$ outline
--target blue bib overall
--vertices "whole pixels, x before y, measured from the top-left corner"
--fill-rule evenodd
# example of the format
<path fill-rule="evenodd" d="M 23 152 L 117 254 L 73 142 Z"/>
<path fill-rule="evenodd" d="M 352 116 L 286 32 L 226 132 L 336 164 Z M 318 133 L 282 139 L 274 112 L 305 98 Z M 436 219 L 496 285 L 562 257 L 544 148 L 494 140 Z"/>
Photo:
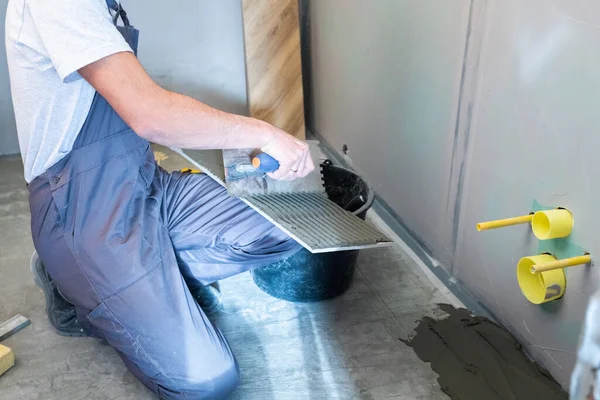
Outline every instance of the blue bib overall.
<path fill-rule="evenodd" d="M 300 246 L 239 200 L 228 196 L 225 189 L 204 174 L 167 173 L 156 164 L 149 143 L 133 132 L 101 95 L 96 94 L 88 116 L 70 153 L 58 163 L 30 183 L 31 228 L 35 247 L 48 272 L 64 296 L 75 305 L 78 318 L 89 333 L 103 338 L 118 352 L 130 370 L 161 399 L 202 399 L 223 398 L 233 391 L 239 379 L 237 363 L 223 335 L 211 323 L 190 293 L 190 289 L 277 261 L 299 250 Z M 116 19 L 120 14 L 125 26 L 117 27 L 135 52 L 139 33 L 129 24 L 126 15 L 114 0 L 106 0 Z"/>

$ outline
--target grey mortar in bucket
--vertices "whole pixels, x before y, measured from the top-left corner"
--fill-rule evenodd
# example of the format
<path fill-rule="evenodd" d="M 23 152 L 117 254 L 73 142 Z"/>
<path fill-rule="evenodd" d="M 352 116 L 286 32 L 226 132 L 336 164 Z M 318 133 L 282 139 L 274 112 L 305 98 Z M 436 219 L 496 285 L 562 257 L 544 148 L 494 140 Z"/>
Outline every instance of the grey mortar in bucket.
<path fill-rule="evenodd" d="M 254 281 L 261 290 L 274 297 L 294 302 L 311 302 L 320 301 L 335 297 L 345 292 L 350 286 L 353 280 L 359 250 L 314 254 L 304 248 L 293 255 L 276 263 L 256 269 L 251 272 Z M 325 189 L 330 200 L 364 220 L 374 200 L 374 193 L 365 180 L 353 171 L 339 166 L 335 166 L 328 161 L 321 164 Z"/>

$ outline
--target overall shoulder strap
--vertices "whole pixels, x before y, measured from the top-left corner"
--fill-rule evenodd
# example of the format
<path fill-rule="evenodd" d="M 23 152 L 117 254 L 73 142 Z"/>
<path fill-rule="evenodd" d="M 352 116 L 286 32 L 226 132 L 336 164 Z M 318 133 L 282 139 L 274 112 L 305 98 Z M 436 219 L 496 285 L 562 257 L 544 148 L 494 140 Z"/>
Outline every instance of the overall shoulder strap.
<path fill-rule="evenodd" d="M 113 22 L 116 26 L 117 25 L 117 21 L 120 16 L 123 22 L 124 26 L 130 26 L 130 24 L 129 20 L 125 11 L 122 7 L 120 3 L 115 0 L 106 0 L 107 5 L 109 9 L 110 10 L 114 11 L 113 18 Z"/>

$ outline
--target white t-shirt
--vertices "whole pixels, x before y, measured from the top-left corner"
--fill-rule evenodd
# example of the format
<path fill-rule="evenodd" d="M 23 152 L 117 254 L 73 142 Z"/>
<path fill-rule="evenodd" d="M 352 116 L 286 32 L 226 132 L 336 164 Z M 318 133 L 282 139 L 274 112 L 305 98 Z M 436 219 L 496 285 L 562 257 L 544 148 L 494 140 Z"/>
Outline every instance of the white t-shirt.
<path fill-rule="evenodd" d="M 84 123 L 96 91 L 76 72 L 81 68 L 111 54 L 132 50 L 114 25 L 105 0 L 9 0 L 6 19 L 6 47 L 12 96 L 20 148 L 23 160 L 25 180 L 29 182 L 59 161 L 71 150 L 76 137 Z"/>

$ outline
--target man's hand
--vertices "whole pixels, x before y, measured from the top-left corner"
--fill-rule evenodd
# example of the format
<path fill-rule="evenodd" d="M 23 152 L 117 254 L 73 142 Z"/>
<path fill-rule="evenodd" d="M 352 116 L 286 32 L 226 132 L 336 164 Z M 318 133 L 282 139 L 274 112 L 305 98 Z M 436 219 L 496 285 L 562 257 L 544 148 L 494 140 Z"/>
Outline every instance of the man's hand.
<path fill-rule="evenodd" d="M 277 171 L 268 174 L 271 178 L 279 180 L 292 180 L 306 176 L 315 168 L 310 153 L 309 146 L 305 143 L 282 131 L 276 128 L 273 132 L 273 137 L 260 149 L 274 158 L 279 162 L 280 166 Z"/>
<path fill-rule="evenodd" d="M 127 124 L 140 136 L 148 140 L 165 146 L 192 149 L 230 149 L 259 148 L 279 162 L 281 168 L 269 175 L 275 179 L 290 180 L 306 176 L 314 167 L 307 144 L 265 122 L 250 118 L 220 111 L 192 98 L 161 88 L 150 78 L 134 55 L 126 52 L 111 55 L 81 68 L 79 72 L 109 103 Z"/>

